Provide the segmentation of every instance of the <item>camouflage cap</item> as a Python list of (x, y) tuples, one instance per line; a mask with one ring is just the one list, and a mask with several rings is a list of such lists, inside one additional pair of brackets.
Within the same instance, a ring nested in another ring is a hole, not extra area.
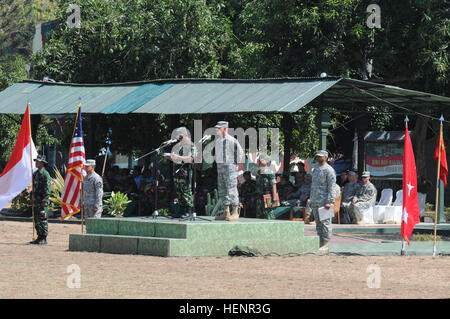
[(370, 172), (366, 171), (365, 170), (362, 174), (362, 177), (370, 177)]
[(228, 128), (228, 122), (226, 121), (219, 121), (215, 126), (215, 128), (220, 128), (224, 127)]
[(36, 159), (34, 159), (34, 161), (38, 161), (43, 163), (47, 163), (45, 164), (49, 163), (46, 161), (46, 156), (44, 155), (38, 155)]
[(328, 152), (324, 150), (320, 150), (316, 152), (315, 156), (324, 156), (328, 158)]
[(179, 127), (174, 130), (174, 135), (177, 137), (181, 135), (188, 135), (188, 131), (186, 127)]
[(96, 165), (96, 161), (93, 159), (88, 159), (87, 161), (86, 159), (85, 166), (94, 166)]
[(349, 170), (348, 175), (351, 176), (357, 175), (356, 172), (352, 171), (350, 171)]

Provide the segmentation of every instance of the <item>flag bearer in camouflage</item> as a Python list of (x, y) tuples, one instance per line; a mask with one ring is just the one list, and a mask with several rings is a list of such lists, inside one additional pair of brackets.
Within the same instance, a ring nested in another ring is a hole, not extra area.
[[(240, 144), (236, 139), (228, 134), (228, 122), (220, 121), (216, 124), (217, 134), (215, 144), (215, 159), (217, 164), (218, 180), (218, 194), (224, 206), (224, 213), (222, 214), (216, 215), (216, 220), (238, 221), (239, 217), (239, 197), (237, 185), (238, 169), (237, 163), (243, 163), (243, 157), (244, 153)], [(232, 209), (230, 214), (230, 205)]]
[(276, 180), (274, 172), (270, 169), (269, 164), (269, 160), (266, 155), (262, 155), (259, 160), (259, 170), (257, 174), (256, 180), (257, 194), (258, 192), (257, 203), (257, 217), (259, 218), (274, 219), (273, 209), (280, 204), (275, 201), (276, 200), (272, 200), (271, 207), (265, 207), (263, 195), (272, 194), (272, 199), (277, 199), (277, 193)]
[(194, 203), (192, 187), (193, 167), (194, 159), (196, 155), (196, 149), (194, 144), (191, 140), (188, 131), (186, 127), (179, 127), (172, 132), (172, 137), (180, 141), (173, 147), (171, 156), (166, 157), (175, 163), (173, 166), (173, 172), (175, 193), (180, 209), (178, 214), (173, 213), (172, 218), (189, 218), (192, 216), (194, 209)]
[(334, 202), (334, 189), (336, 181), (336, 175), (334, 170), (327, 162), (328, 154), (325, 150), (321, 150), (316, 153), (315, 159), (318, 163), (312, 172), (312, 180), (310, 196), (310, 205), (316, 224), (316, 228), (320, 241), (320, 247), (319, 251), (324, 252), (328, 252), (328, 242), (331, 238), (332, 233), (331, 218), (326, 219), (321, 221), (319, 215), (319, 207), (325, 207), (325, 209), (329, 209)]
[(47, 163), (46, 159), (44, 155), (37, 155), (39, 156), (35, 159), (37, 171), (33, 175), (33, 197), (34, 201), (33, 203), (35, 212), (34, 215), (34, 219), (36, 231), (38, 236), (36, 240), (29, 243), (43, 245), (47, 244), (46, 240), (48, 233), (48, 224), (47, 220), (48, 214), (48, 208), (50, 201), (49, 199), (50, 195), (51, 179), (49, 174), (45, 168), (45, 164)]
[(102, 177), (95, 172), (95, 167), (96, 163), (94, 159), (86, 160), (85, 169), (87, 174), (83, 182), (83, 191), (84, 213), (87, 218), (100, 218), (102, 214), (103, 183)]

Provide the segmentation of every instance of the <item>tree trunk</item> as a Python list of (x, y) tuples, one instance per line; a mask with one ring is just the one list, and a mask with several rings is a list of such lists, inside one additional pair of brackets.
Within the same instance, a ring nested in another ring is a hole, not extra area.
[[(427, 126), (429, 119), (428, 117), (420, 116), (420, 114), (417, 118), (414, 129), (413, 137), (412, 138), (412, 142), (416, 164), (417, 176), (418, 181), (426, 180), (426, 173), (425, 150), (425, 146), (427, 131)], [(422, 113), (427, 111), (425, 110), (421, 110)]]

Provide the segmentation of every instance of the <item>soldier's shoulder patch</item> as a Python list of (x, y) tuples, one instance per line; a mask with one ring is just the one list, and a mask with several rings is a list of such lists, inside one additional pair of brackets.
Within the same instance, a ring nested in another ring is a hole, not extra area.
[(96, 185), (98, 188), (102, 187), (102, 182), (100, 181), (99, 180), (96, 184)]

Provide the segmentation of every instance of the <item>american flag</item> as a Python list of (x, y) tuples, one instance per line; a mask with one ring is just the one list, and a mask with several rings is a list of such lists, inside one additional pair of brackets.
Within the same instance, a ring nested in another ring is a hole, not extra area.
[(62, 206), (61, 219), (65, 219), (79, 212), (80, 210), (81, 188), (84, 177), (86, 174), (84, 167), (85, 159), (85, 150), (83, 142), (83, 138), (81, 114), (81, 106), (79, 106), (76, 120), (75, 129), (70, 147), (69, 158), (67, 169), (64, 182), (64, 187), (61, 196)]

